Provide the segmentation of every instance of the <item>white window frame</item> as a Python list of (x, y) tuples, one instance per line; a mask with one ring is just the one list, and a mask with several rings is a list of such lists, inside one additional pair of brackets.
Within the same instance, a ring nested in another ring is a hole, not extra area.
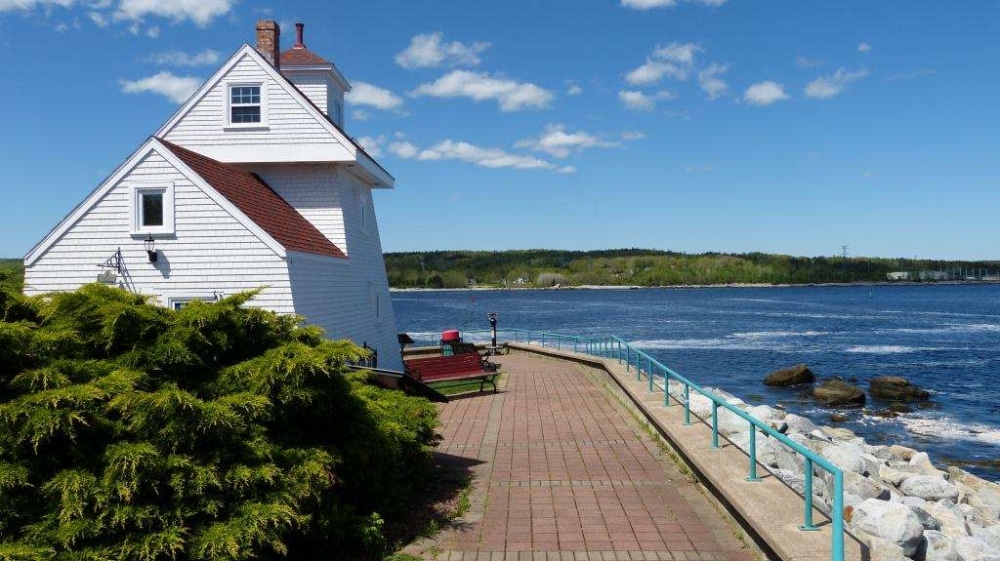
[[(159, 182), (157, 183), (134, 183), (130, 185), (130, 233), (134, 235), (169, 235), (175, 233), (175, 207), (174, 182)], [(163, 224), (159, 226), (146, 226), (142, 224), (142, 195), (148, 193), (161, 193), (163, 197)]]
[(162, 295), (162, 301), (166, 307), (175, 311), (180, 308), (175, 307), (180, 304), (187, 304), (193, 301), (198, 300), (208, 303), (213, 303), (218, 301), (224, 295), (218, 291), (211, 292), (207, 291), (194, 290), (196, 291), (186, 291), (168, 292)]
[(343, 103), (340, 99), (334, 98), (333, 101), (333, 113), (332, 117), (335, 124), (343, 129), (343, 112), (344, 108)]
[(357, 191), (357, 197), (359, 209), (359, 220), (360, 232), (365, 234), (369, 233), (369, 225), (368, 208), (370, 205), (367, 194), (365, 189), (359, 188)]
[[(268, 126), (268, 110), (267, 89), (264, 82), (230, 82), (225, 84), (225, 101), (223, 105), (225, 113), (224, 117), (225, 129), (238, 129), (242, 130), (251, 129), (266, 129)], [(232, 122), (232, 89), (238, 87), (260, 87), (260, 122), (254, 123), (236, 123)]]

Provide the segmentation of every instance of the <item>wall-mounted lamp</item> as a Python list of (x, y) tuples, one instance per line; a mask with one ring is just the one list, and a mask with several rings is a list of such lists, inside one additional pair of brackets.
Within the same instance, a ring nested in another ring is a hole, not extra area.
[(151, 235), (147, 235), (149, 236), (144, 240), (144, 248), (147, 253), (149, 262), (153, 263), (157, 262), (158, 256), (155, 246), (155, 241)]

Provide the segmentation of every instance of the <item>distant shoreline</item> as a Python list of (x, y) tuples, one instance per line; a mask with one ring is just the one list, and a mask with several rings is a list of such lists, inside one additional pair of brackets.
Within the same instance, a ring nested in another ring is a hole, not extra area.
[(965, 286), (1000, 285), (1000, 281), (948, 281), (926, 282), (902, 281), (863, 281), (847, 283), (815, 283), (793, 284), (748, 283), (667, 285), (661, 286), (615, 285), (590, 285), (539, 287), (508, 287), (480, 286), (460, 288), (391, 287), (389, 292), (446, 292), (469, 291), (511, 291), (534, 290), (544, 291), (561, 290), (639, 290), (662, 289), (708, 289), (731, 288), (771, 288), (844, 287), (884, 287), (949, 286)]

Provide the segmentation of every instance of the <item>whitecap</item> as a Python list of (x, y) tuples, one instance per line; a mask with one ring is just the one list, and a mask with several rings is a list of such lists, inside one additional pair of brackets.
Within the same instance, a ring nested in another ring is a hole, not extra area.
[(821, 331), (758, 331), (756, 332), (741, 332), (733, 333), (732, 337), (748, 339), (776, 338), (797, 337), (816, 337), (830, 334), (829, 332)]
[(922, 349), (914, 347), (897, 345), (857, 345), (846, 348), (844, 352), (851, 353), (876, 354), (896, 354), (911, 353), (926, 350), (934, 350), (932, 349)]
[(899, 417), (900, 421), (911, 434), (946, 439), (955, 439), (978, 442), (995, 445), (1000, 445), (1000, 428), (979, 423), (966, 423), (958, 421), (950, 417), (934, 418), (925, 418)]

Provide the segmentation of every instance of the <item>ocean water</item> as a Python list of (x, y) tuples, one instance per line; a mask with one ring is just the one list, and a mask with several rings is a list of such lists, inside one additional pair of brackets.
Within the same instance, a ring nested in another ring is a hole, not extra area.
[(954, 286), (912, 286), (658, 289), (628, 290), (555, 290), (394, 292), (392, 297), (399, 328), (417, 338), (436, 340), (443, 329), (488, 330), (487, 312), (498, 311), (500, 328), (518, 328), (576, 335), (618, 335), (697, 383), (722, 388), (753, 404), (782, 404), (790, 411), (808, 416), (826, 425), (833, 410), (816, 405), (802, 390), (766, 388), (761, 381), (771, 371), (804, 361), (821, 379), (836, 376), (853, 379), (865, 390), (872, 376), (903, 375), (932, 394), (929, 406), (889, 419), (870, 413), (888, 406), (870, 398), (866, 410), (847, 410), (851, 419), (842, 425), (864, 436), (871, 444), (901, 444), (928, 451), (937, 464), (953, 463), (995, 481), (1000, 477), (1000, 285)]

